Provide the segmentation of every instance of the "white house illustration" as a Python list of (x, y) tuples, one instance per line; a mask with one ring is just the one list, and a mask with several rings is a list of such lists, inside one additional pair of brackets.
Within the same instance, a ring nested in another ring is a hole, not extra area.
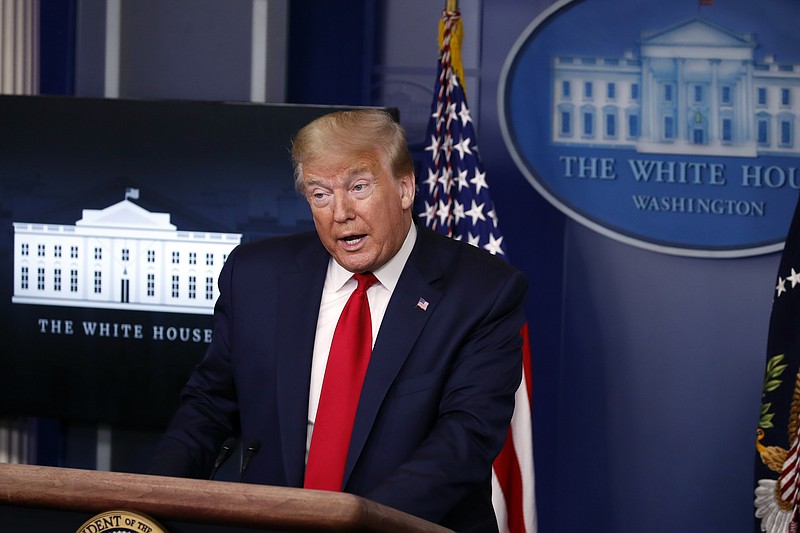
[(169, 214), (147, 211), (127, 199), (101, 210), (84, 209), (82, 218), (72, 226), (36, 223), (14, 222), (14, 278), (13, 303), (201, 314), (212, 314), (217, 295), (216, 280), (228, 254), (241, 240), (241, 234), (181, 231), (171, 224)]
[(558, 56), (553, 58), (552, 141), (557, 144), (580, 146), (631, 149), (645, 153), (680, 154), (753, 157), (764, 154), (783, 155), (800, 155), (798, 115), (800, 111), (800, 65), (777, 63), (771, 55), (762, 63), (755, 63), (754, 52), (757, 44), (752, 34), (737, 34), (701, 18), (695, 18), (661, 31), (641, 33), (638, 56), (631, 51), (619, 58), (580, 56)]

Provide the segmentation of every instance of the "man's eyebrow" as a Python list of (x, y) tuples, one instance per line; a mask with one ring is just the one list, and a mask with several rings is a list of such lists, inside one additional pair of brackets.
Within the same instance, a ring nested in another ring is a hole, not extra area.
[(316, 186), (327, 187), (327, 186), (323, 180), (316, 178), (309, 178), (305, 180), (304, 181), (304, 187), (306, 188)]
[(369, 177), (374, 177), (374, 173), (370, 167), (366, 165), (362, 166), (358, 166), (353, 168), (348, 171), (347, 177), (351, 179), (361, 177), (365, 174), (371, 176)]

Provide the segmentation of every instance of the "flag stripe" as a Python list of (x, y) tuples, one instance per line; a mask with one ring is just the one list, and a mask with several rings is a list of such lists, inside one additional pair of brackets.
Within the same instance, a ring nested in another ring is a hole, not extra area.
[(522, 497), (523, 492), (522, 479), (513, 440), (513, 426), (509, 426), (506, 443), (494, 463), (494, 469), (505, 500), (508, 522), (507, 526), (509, 532), (516, 533), (525, 531), (523, 518)]

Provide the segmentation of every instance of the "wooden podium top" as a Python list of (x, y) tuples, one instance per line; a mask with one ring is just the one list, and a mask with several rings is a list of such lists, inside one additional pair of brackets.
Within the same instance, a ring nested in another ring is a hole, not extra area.
[(172, 520), (244, 527), (257, 527), (301, 531), (374, 531), (443, 532), (447, 529), (410, 515), (351, 494), (227, 482), (198, 480), (134, 474), (26, 465), (0, 464), (0, 504), (86, 512), (93, 513), (121, 509), (144, 513), (158, 520)]

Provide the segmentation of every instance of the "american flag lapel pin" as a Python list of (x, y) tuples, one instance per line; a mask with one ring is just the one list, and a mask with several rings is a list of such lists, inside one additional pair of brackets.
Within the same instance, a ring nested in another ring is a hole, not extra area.
[(418, 303), (417, 301), (416, 307), (424, 311), (426, 311), (428, 307), (429, 303), (429, 302), (425, 300), (426, 299), (420, 297)]

